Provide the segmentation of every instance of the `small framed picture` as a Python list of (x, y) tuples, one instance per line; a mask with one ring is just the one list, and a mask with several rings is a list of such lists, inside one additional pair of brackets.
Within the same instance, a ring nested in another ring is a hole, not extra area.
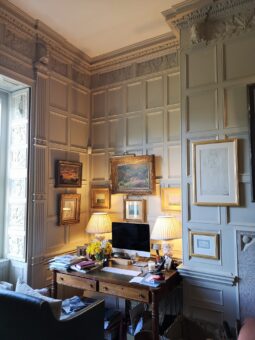
[(110, 209), (110, 190), (109, 188), (97, 187), (92, 187), (91, 190), (91, 208), (94, 209)]
[(145, 222), (146, 218), (146, 201), (143, 199), (125, 199), (124, 202), (124, 220), (128, 221), (137, 222)]
[(233, 139), (214, 140), (195, 142), (192, 144), (193, 164), (193, 204), (197, 205), (218, 206), (235, 206), (239, 205), (238, 171), (237, 167), (238, 163), (237, 154), (237, 139), (231, 138)]
[(62, 161), (58, 160), (56, 163), (55, 187), (81, 187), (82, 183), (82, 163), (78, 162)]
[(169, 187), (165, 188), (161, 188), (161, 205), (162, 211), (180, 211), (181, 209), (181, 189), (178, 187)]
[(197, 257), (209, 259), (218, 260), (219, 258), (219, 235), (218, 233), (208, 232), (203, 232), (193, 231), (189, 230), (189, 257)]
[(61, 225), (78, 223), (80, 220), (80, 205), (81, 195), (79, 194), (61, 194), (60, 199), (60, 205), (59, 224)]

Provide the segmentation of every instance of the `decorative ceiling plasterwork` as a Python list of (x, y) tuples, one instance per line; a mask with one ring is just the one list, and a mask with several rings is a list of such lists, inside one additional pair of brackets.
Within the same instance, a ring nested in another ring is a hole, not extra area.
[(120, 64), (124, 67), (127, 66), (133, 62), (136, 61), (142, 62), (153, 58), (165, 55), (172, 52), (179, 48), (179, 43), (175, 36), (168, 34), (161, 38), (155, 39), (149, 46), (144, 43), (137, 44), (135, 48), (129, 47), (119, 52), (117, 51), (110, 53), (105, 57), (101, 57), (92, 59), (90, 69), (92, 71), (109, 71), (118, 68)]
[(189, 30), (190, 41), (190, 45), (195, 45), (203, 43), (207, 43), (216, 39), (228, 37), (234, 34), (239, 34), (245, 31), (254, 29), (255, 25), (255, 4), (254, 0), (221, 0), (214, 2), (208, 0), (206, 4), (200, 1), (198, 9), (192, 8), (190, 10), (190, 2), (187, 3), (188, 10), (183, 5), (181, 8), (177, 8), (176, 11), (172, 10), (163, 12), (170, 27), (174, 28), (174, 32), (184, 29)]

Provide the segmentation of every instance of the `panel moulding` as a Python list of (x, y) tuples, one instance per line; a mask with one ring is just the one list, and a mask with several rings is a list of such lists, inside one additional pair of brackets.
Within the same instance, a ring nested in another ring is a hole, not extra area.
[(238, 281), (237, 277), (231, 273), (219, 272), (218, 270), (217, 272), (213, 271), (201, 271), (184, 265), (180, 265), (177, 269), (181, 276), (195, 280), (200, 281), (205, 281), (230, 286), (235, 286)]

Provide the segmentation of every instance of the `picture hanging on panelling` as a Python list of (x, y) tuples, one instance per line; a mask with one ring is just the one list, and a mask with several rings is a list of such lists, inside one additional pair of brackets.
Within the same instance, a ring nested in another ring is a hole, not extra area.
[(80, 207), (81, 195), (79, 194), (61, 194), (60, 199), (59, 225), (70, 224), (74, 224), (79, 222), (80, 220)]
[(239, 205), (238, 169), (237, 143), (237, 139), (224, 139), (226, 140), (212, 141), (203, 141), (192, 143), (193, 165), (193, 202), (195, 205), (218, 206), (235, 206)]
[(143, 199), (125, 199), (124, 202), (124, 219), (125, 221), (138, 222), (142, 222), (142, 223), (146, 221), (146, 201)]
[(94, 209), (110, 209), (111, 197), (109, 188), (101, 187), (92, 187), (91, 190), (91, 208)]
[(56, 161), (55, 187), (81, 187), (82, 183), (82, 163), (78, 162), (64, 161), (60, 160)]
[(155, 190), (155, 160), (154, 155), (139, 156), (131, 155), (121, 156), (111, 158), (111, 171), (112, 191), (113, 194), (120, 193), (136, 195), (146, 195), (153, 194)]
[(253, 84), (248, 86), (249, 94), (249, 115), (250, 135), (250, 141), (251, 161), (251, 165), (252, 185), (252, 201), (255, 202), (255, 84)]
[(208, 259), (219, 260), (219, 233), (193, 231), (189, 230), (189, 258), (196, 257), (204, 258)]
[(162, 187), (161, 190), (161, 205), (162, 211), (180, 211), (181, 209), (181, 189), (178, 187), (165, 187), (167, 188)]

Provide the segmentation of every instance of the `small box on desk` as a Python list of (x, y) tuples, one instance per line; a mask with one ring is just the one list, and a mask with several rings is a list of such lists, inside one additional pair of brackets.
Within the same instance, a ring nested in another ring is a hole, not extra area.
[(111, 258), (110, 260), (113, 264), (120, 265), (131, 265), (132, 263), (130, 259), (116, 258)]

